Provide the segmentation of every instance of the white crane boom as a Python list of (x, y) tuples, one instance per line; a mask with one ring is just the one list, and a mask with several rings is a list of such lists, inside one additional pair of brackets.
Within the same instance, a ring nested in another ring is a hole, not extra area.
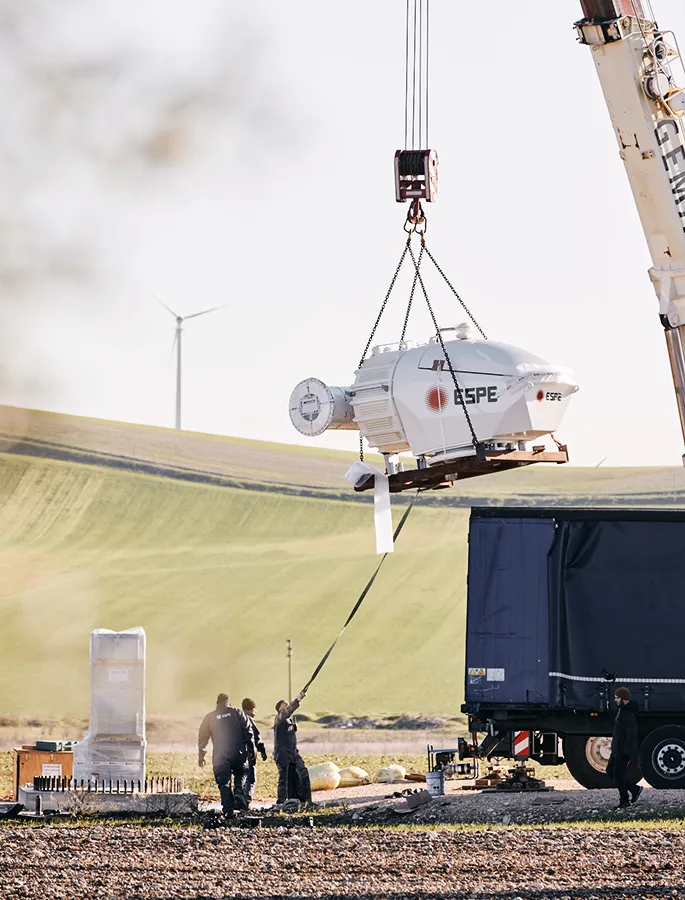
[(658, 29), (649, 0), (581, 0), (584, 18), (575, 25), (580, 42), (590, 47), (647, 242), (653, 265), (649, 272), (659, 303), (659, 315), (664, 328), (684, 441), (685, 435), (685, 137), (682, 118), (685, 108), (685, 93), (678, 83), (674, 69), (683, 66), (675, 35)]

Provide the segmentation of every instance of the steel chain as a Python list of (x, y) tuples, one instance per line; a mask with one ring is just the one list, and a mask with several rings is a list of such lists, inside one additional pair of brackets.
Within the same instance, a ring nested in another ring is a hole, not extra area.
[(410, 252), (411, 235), (409, 235), (403, 251), (382, 304), (368, 340), (359, 363), (358, 369), (362, 367), (364, 363), (379, 324), (386, 307), (404, 261), (408, 251)]
[[(370, 335), (359, 363), (358, 369), (362, 368), (376, 332), (394, 287), (407, 254), (410, 249), (411, 237), (410, 233), (394, 273)], [(360, 429), (360, 437), (359, 441), (360, 447), (360, 461), (364, 462), (363, 436)]]
[(428, 247), (422, 244), (422, 253), (424, 249), (427, 255), (434, 265), (464, 310), (484, 339), (487, 340), (487, 336), (471, 312), (449, 280), (441, 268), (428, 248)]
[(479, 443), (470, 415), (466, 406), (462, 390), (459, 384), (443, 339), (431, 304), (415, 257), (412, 249), (409, 245), (408, 250), (415, 267), (416, 275), (424, 296), (435, 330), (437, 338), (448, 366), (458, 399), (464, 413), (472, 439), (472, 443), (475, 449)]
[(417, 272), (420, 267), (425, 247), (423, 240), (418, 258), (417, 269), (414, 274), (412, 285), (405, 317), (400, 339), (400, 342), (404, 342), (408, 325), (412, 305), (417, 283)]
[[(419, 200), (414, 200), (410, 205), (404, 225), (404, 230), (408, 236), (402, 254), (395, 270), (359, 363), (358, 369), (362, 368), (407, 254), (411, 257), (415, 270), (407, 308), (400, 339), (400, 343), (404, 342), (417, 284), (421, 287), (437, 337), (451, 376), (459, 403), (462, 408), (471, 435), (474, 448), (478, 446), (479, 442), (460, 386), (451, 362), (420, 272), (420, 268), (424, 252), (429, 258), (482, 337), (487, 340), (486, 334), (444, 272), (427, 246), (424, 237), (427, 227), (427, 219)], [(421, 249), (417, 260), (411, 246), (411, 239), (413, 232), (421, 236)], [(364, 461), (363, 437), (360, 431), (359, 446), (359, 460)]]

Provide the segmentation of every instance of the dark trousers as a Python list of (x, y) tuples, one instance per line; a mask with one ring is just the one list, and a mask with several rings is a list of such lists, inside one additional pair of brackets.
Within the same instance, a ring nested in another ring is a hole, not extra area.
[[(243, 761), (229, 761), (214, 766), (214, 776), (220, 792), (222, 809), (225, 814), (232, 814), (235, 808), (242, 809), (247, 809), (248, 803), (246, 792), (247, 769)], [(232, 787), (232, 780), (235, 785)]]
[(631, 798), (635, 797), (638, 790), (638, 786), (627, 778), (627, 770), (631, 761), (629, 757), (624, 755), (613, 761), (613, 772), (612, 776), (616, 782), (619, 792), (620, 804), (628, 804)]
[(252, 802), (256, 780), (256, 763), (252, 763), (248, 762), (247, 774), (246, 775), (244, 793), (247, 805)]
[(287, 799), (297, 799), (303, 803), (309, 803), (312, 799), (309, 774), (303, 759), (299, 755), (293, 759), (277, 760), (279, 778), (278, 785), (277, 802), (282, 803)]

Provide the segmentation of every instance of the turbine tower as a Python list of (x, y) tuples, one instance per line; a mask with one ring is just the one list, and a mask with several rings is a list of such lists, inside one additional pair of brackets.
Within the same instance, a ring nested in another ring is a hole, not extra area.
[(176, 348), (176, 395), (175, 418), (175, 429), (181, 430), (181, 404), (182, 382), (182, 339), (183, 323), (187, 320), (211, 313), (218, 310), (225, 308), (227, 304), (211, 308), (186, 316), (180, 316), (169, 307), (162, 301), (157, 298), (159, 303), (176, 319), (176, 326), (174, 340), (172, 347), (172, 353)]

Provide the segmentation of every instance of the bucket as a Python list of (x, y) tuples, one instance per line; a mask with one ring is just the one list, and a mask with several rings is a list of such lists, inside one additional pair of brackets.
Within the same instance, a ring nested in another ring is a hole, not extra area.
[(445, 794), (444, 783), (444, 773), (441, 769), (435, 771), (426, 773), (426, 786), (429, 793), (434, 796), (442, 796)]

